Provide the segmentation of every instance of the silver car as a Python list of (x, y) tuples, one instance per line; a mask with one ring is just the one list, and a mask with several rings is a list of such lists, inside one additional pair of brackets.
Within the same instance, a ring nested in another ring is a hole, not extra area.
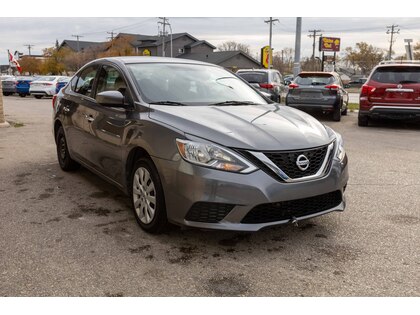
[(344, 191), (348, 180), (347, 158), (341, 136), (304, 112), (274, 103), (262, 96), (241, 79), (220, 67), (202, 62), (156, 57), (117, 57), (96, 60), (84, 66), (60, 92), (54, 100), (53, 124), (59, 164), (64, 171), (73, 171), (82, 165), (114, 184), (129, 195), (135, 217), (144, 230), (154, 233), (162, 231), (168, 223), (200, 228), (245, 231), (256, 231), (269, 226), (293, 222), (345, 209)]

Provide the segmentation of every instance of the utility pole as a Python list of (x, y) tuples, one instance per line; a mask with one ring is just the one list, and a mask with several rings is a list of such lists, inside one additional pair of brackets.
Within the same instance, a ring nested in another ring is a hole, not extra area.
[(387, 26), (388, 30), (387, 30), (386, 34), (391, 34), (390, 45), (388, 57), (388, 60), (391, 60), (392, 54), (392, 47), (395, 40), (393, 39), (394, 35), (395, 34), (399, 34), (400, 29), (396, 30), (395, 29), (400, 26), (392, 24), (391, 26)]
[(322, 32), (322, 30), (309, 30), (308, 32), (313, 34), (309, 34), (308, 37), (313, 38), (313, 47), (312, 60), (316, 59), (315, 58), (315, 51), (316, 41), (316, 37), (319, 37), (318, 33)]
[(111, 31), (112, 32), (108, 32), (106, 33), (111, 35), (110, 36), (106, 38), (109, 38), (112, 42), (114, 40), (114, 36), (115, 32)]
[(269, 59), (268, 68), (269, 70), (272, 66), (272, 31), (272, 26), (274, 22), (279, 21), (278, 19), (274, 19), (271, 17), (270, 16), (269, 20), (263, 22), (271, 24), (270, 25), (269, 32)]
[(404, 39), (404, 42), (407, 43), (406, 48), (407, 60), (413, 60), (413, 56), (411, 46), (410, 44), (413, 42), (413, 39)]
[(25, 44), (24, 46), (28, 47), (29, 55), (30, 57), (31, 55), (31, 48), (35, 46), (30, 44)]
[[(159, 20), (163, 20), (157, 23), (163, 25), (163, 31), (158, 35), (163, 36), (162, 45), (162, 56), (165, 57), (165, 36), (167, 35), (166, 32), (166, 25), (169, 25), (169, 22), (167, 18), (165, 17), (159, 17)], [(171, 45), (172, 47), (172, 42)]]
[(77, 53), (78, 53), (76, 57), (77, 57), (77, 69), (81, 68), (80, 67), (80, 60), (79, 62), (80, 57), (79, 55), (80, 49), (79, 38), (84, 37), (80, 35), (70, 35), (73, 37), (77, 38)]
[(73, 37), (77, 38), (77, 52), (81, 51), (80, 50), (79, 39), (80, 38), (84, 37), (80, 35), (70, 35)]
[(295, 52), (294, 63), (293, 72), (294, 78), (299, 74), (300, 70), (300, 62), (301, 42), (301, 33), (302, 21), (302, 17), (297, 17), (296, 24), (295, 44)]

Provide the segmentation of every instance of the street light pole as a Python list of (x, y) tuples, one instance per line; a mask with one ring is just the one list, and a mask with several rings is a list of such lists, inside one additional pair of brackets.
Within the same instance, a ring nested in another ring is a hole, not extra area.
[(293, 73), (294, 79), (300, 72), (300, 63), (301, 43), (301, 35), (302, 21), (302, 17), (297, 17), (296, 24), (295, 46), (295, 53), (294, 62)]

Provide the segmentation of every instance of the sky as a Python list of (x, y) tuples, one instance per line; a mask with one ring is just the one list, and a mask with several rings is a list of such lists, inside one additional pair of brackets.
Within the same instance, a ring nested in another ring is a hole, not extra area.
[[(79, 40), (94, 41), (106, 41), (110, 31), (118, 32), (135, 33), (149, 35), (158, 35), (158, 17), (59, 17), (0, 17), (0, 64), (7, 64), (7, 50), (28, 53), (28, 49), (25, 45), (34, 45), (31, 50), (32, 54), (40, 54), (43, 48), (52, 47), (57, 39), (60, 43), (65, 39), (76, 39), (71, 35), (83, 35)], [(398, 25), (399, 33), (395, 35), (394, 50), (397, 56), (405, 54), (404, 39), (411, 39), (415, 42), (420, 42), (420, 18), (398, 17), (334, 17), (302, 17), (302, 57), (309, 57), (312, 53), (312, 39), (307, 36), (309, 30), (317, 29), (322, 30), (323, 36), (341, 37), (342, 52), (346, 46), (354, 46), (356, 42), (364, 41), (383, 49), (389, 49), (390, 34), (386, 34), (387, 26), (394, 24)], [(226, 41), (231, 40), (249, 45), (254, 56), (258, 53), (261, 47), (268, 45), (269, 35), (269, 26), (264, 22), (268, 17), (168, 17), (174, 33), (187, 32), (199, 39), (208, 41), (216, 46)], [(280, 20), (273, 25), (272, 46), (275, 52), (289, 47), (294, 49), (296, 17), (272, 17)]]

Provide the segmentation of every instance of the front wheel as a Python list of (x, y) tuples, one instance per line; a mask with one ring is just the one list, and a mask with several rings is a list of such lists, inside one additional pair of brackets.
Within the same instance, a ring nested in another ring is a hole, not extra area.
[(42, 97), (42, 95), (35, 95), (33, 96), (37, 99), (41, 99)]
[(77, 170), (80, 166), (80, 164), (75, 161), (70, 157), (65, 136), (63, 127), (60, 127), (58, 131), (57, 130), (56, 139), (57, 153), (58, 161), (60, 166), (63, 171), (72, 171)]
[(19, 93), (19, 96), (22, 97), (26, 97), (26, 94), (22, 93)]
[(142, 229), (147, 232), (157, 234), (163, 232), (167, 226), (167, 218), (164, 194), (159, 175), (155, 166), (151, 160), (147, 158), (141, 158), (136, 162), (131, 175), (131, 184), (130, 182), (132, 205), (136, 220)]

